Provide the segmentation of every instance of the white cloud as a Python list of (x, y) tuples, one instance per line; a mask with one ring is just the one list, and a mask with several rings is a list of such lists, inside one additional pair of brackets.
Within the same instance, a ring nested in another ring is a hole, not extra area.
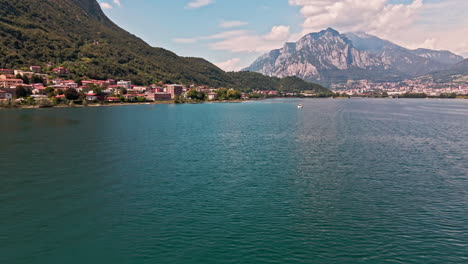
[(274, 26), (269, 34), (264, 37), (267, 40), (274, 41), (279, 40), (283, 41), (287, 39), (290, 35), (290, 27), (288, 26)]
[(433, 49), (433, 50), (437, 49), (438, 45), (438, 40), (435, 38), (427, 38), (429, 39), (425, 39), (422, 43), (413, 44), (409, 44), (405, 45), (407, 48), (414, 49), (420, 48), (429, 49)]
[(113, 7), (112, 5), (106, 2), (101, 2), (100, 4), (101, 8), (106, 9), (112, 9)]
[(227, 37), (220, 41), (211, 44), (210, 47), (216, 50), (222, 50), (234, 52), (264, 52), (281, 47), (284, 43), (290, 39), (291, 35), (289, 26), (274, 26), (268, 34), (262, 35), (256, 35), (249, 32), (244, 32), (243, 34), (232, 36)]
[(186, 7), (189, 8), (194, 9), (206, 6), (214, 3), (214, 0), (195, 0), (188, 3)]
[(114, 4), (118, 6), (119, 7), (121, 7), (121, 4), (120, 0), (113, 0)]
[(364, 1), (360, 0), (289, 0), (289, 4), (301, 7), (301, 13), (305, 19), (302, 25), (304, 32), (302, 33), (307, 33), (319, 31), (329, 27), (335, 28), (341, 31), (363, 31), (371, 34), (380, 33), (380, 35), (387, 34), (406, 27), (414, 23), (420, 13), (423, 6), (422, 0), (412, 0), (412, 3), (407, 5), (403, 4), (390, 4), (388, 0), (368, 0)]
[(174, 39), (174, 42), (181, 43), (193, 43), (204, 40), (215, 40), (224, 39), (241, 35), (246, 34), (249, 32), (245, 30), (229, 30), (231, 31), (226, 31), (215, 34), (214, 35), (197, 37), (191, 38), (180, 38)]
[(239, 27), (243, 26), (248, 25), (248, 22), (240, 21), (223, 21), (222, 23), (221, 21), (220, 27), (225, 28), (230, 28)]
[(403, 29), (397, 30), (386, 36), (388, 39), (406, 47), (413, 48), (417, 48), (421, 47), (439, 50), (448, 50), (463, 56), (468, 56), (468, 27), (465, 26), (468, 24), (468, 18), (465, 11), (468, 10), (468, 1), (464, 0), (445, 0), (447, 1), (436, 3), (424, 3), (420, 16), (417, 22), (408, 26)]
[(204, 37), (200, 37), (200, 39), (208, 39), (206, 40), (213, 39), (222, 39), (239, 36), (242, 35), (248, 34), (249, 31), (245, 30), (229, 30), (231, 31), (226, 31), (216, 34), (209, 36)]
[(240, 65), (241, 59), (237, 58), (232, 58), (234, 59), (230, 59), (224, 62), (223, 62), (216, 63), (214, 64), (225, 71), (238, 71), (242, 69), (244, 67), (240, 67)]
[(208, 46), (215, 50), (221, 50), (235, 52), (264, 52), (281, 47), (285, 42), (290, 40), (292, 36), (298, 36), (290, 34), (290, 27), (281, 25), (272, 27), (271, 31), (264, 35), (257, 35), (250, 31), (246, 30), (233, 30), (221, 32), (213, 35), (191, 38), (180, 38), (172, 40), (178, 43), (193, 43), (205, 40), (216, 40)]

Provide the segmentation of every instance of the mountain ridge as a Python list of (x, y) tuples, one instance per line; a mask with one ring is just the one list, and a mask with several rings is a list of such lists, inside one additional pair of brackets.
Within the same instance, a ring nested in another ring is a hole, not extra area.
[(456, 80), (461, 80), (468, 81), (468, 59), (466, 59), (454, 65), (450, 68), (449, 69), (437, 72), (434, 72), (429, 75), (428, 76), (432, 78), (434, 81), (439, 82), (452, 82)]
[(270, 51), (260, 57), (244, 70), (259, 72), (271, 76), (281, 77), (290, 76), (296, 76), (308, 81), (316, 81), (325, 84), (344, 82), (350, 79), (368, 79), (376, 81), (395, 81), (427, 74), (431, 72), (443, 70), (462, 60), (462, 57), (446, 51), (436, 51), (419, 49), (415, 50), (410, 50), (393, 43), (365, 33), (350, 33), (342, 34), (331, 28), (319, 32), (307, 34), (295, 43), (288, 43), (282, 48)]

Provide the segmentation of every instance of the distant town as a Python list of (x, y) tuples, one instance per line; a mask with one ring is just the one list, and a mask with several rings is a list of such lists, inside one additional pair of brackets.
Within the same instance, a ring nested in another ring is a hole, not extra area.
[(374, 82), (366, 80), (354, 81), (349, 81), (345, 84), (332, 85), (332, 91), (335, 93), (343, 94), (351, 96), (360, 96), (369, 97), (381, 95), (391, 97), (401, 97), (415, 95), (413, 96), (438, 97), (451, 97), (464, 96), (468, 95), (468, 80), (461, 80), (457, 82), (443, 83), (437, 83), (430, 79), (422, 79), (408, 80), (400, 82)]
[[(11, 106), (26, 106), (49, 107), (58, 105), (91, 104), (104, 104), (156, 102), (172, 102), (177, 103), (211, 101), (243, 100), (276, 97), (319, 97), (313, 91), (305, 91), (300, 93), (284, 92), (269, 90), (254, 90), (248, 93), (243, 93), (235, 89), (217, 88), (194, 84), (189, 85), (171, 84), (160, 82), (147, 86), (133, 85), (130, 80), (97, 80), (85, 78), (78, 81), (67, 78), (70, 74), (70, 70), (63, 67), (50, 68), (47, 75), (40, 66), (30, 66), (28, 70), (22, 69), (0, 69), (0, 106), (6, 107)], [(408, 80), (401, 82), (387, 82), (381, 83), (362, 80), (360, 81), (350, 81), (346, 84), (331, 86), (335, 97), (350, 97), (354, 96), (365, 97), (424, 97), (467, 98), (468, 92), (468, 81), (456, 84), (450, 83), (438, 83), (422, 80)]]

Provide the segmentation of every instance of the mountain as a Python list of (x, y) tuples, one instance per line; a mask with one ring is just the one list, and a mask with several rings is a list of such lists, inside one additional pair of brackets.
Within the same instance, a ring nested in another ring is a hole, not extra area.
[(432, 73), (427, 77), (431, 77), (434, 81), (439, 82), (453, 82), (462, 81), (467, 82), (468, 80), (468, 59), (466, 59), (446, 70)]
[(259, 73), (251, 72), (231, 72), (229, 73), (235, 80), (236, 84), (240, 87), (249, 87), (249, 89), (258, 90), (273, 90), (283, 92), (315, 91), (317, 93), (325, 94), (329, 94), (332, 92), (320, 85), (313, 83), (307, 82), (297, 77), (286, 77), (282, 78), (270, 77)]
[[(122, 29), (107, 18), (96, 0), (0, 0), (0, 68), (12, 68), (27, 67), (31, 65), (40, 65), (53, 64), (48, 68), (59, 66), (67, 67), (74, 73), (74, 77), (86, 76), (94, 79), (119, 78), (131, 79), (135, 84), (149, 84), (156, 81), (188, 84), (192, 83), (208, 85), (216, 87), (227, 87), (248, 89), (250, 85), (239, 87), (239, 81), (234, 78), (232, 73), (227, 73), (204, 59), (181, 57), (165, 49), (152, 47), (139, 38)], [(301, 80), (304, 91), (311, 86)], [(277, 80), (272, 78), (269, 83), (274, 87)]]
[(412, 52), (417, 55), (426, 58), (445, 64), (449, 65), (453, 65), (459, 63), (464, 60), (464, 58), (449, 51), (437, 51), (426, 49), (418, 48), (420, 49), (413, 50)]
[(410, 50), (374, 36), (363, 33), (355, 33), (341, 34), (335, 30), (330, 28), (317, 33), (308, 34), (295, 43), (286, 43), (283, 48), (272, 51), (262, 56), (244, 70), (259, 72), (271, 76), (283, 77), (288, 76), (296, 76), (308, 81), (318, 81), (326, 84), (344, 82), (350, 79), (368, 79), (376, 81), (396, 81), (406, 78), (418, 76), (445, 69), (464, 58), (445, 51), (417, 50)]

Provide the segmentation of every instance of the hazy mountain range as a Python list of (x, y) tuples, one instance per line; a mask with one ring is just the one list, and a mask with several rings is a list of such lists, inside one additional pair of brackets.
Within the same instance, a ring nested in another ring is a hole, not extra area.
[(410, 50), (383, 39), (364, 33), (352, 33), (342, 34), (331, 28), (319, 32), (308, 34), (295, 43), (286, 43), (283, 48), (274, 50), (260, 57), (251, 65), (243, 70), (257, 72), (275, 77), (296, 76), (308, 81), (316, 81), (325, 84), (344, 82), (350, 79), (367, 79), (377, 81), (396, 81), (426, 75), (430, 73), (448, 70), (464, 60), (464, 58), (448, 51), (440, 51), (425, 49)]

